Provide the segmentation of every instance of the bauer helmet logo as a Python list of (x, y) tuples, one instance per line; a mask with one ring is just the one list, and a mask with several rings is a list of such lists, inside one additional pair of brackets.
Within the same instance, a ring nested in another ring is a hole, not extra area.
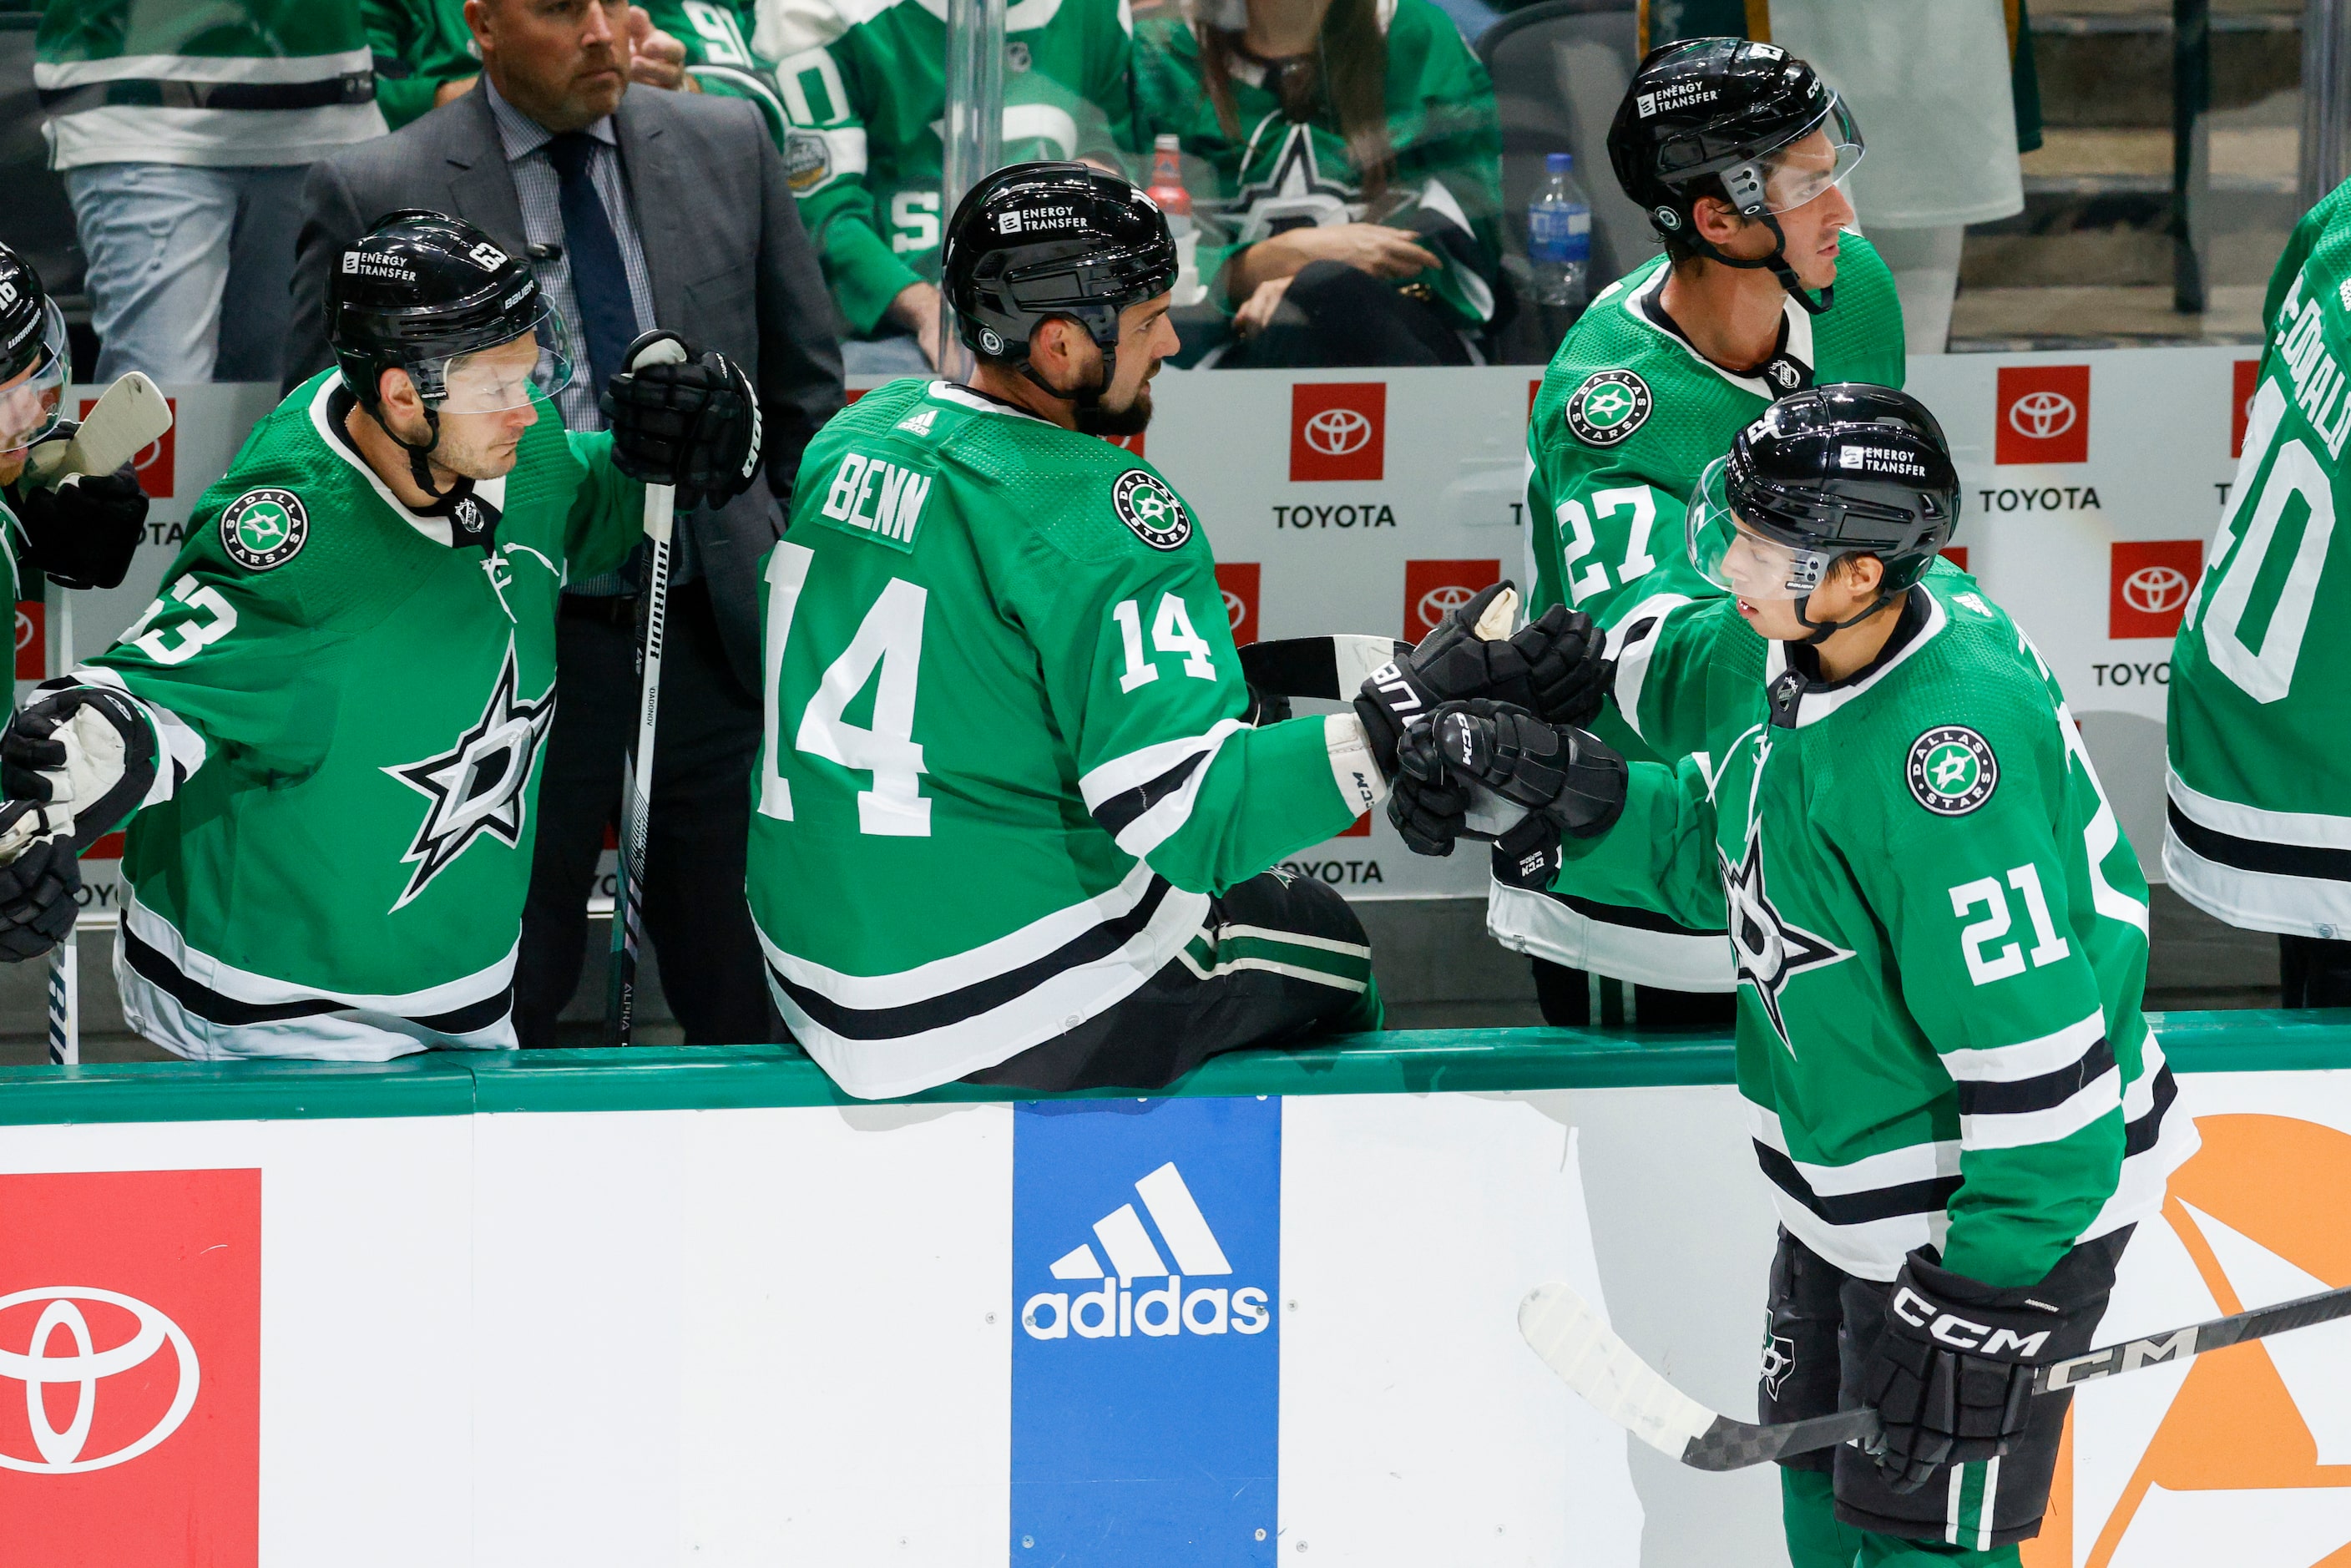
[(488, 241), (484, 241), (475, 245), (467, 254), (467, 257), (485, 271), (494, 271), (505, 265), (509, 259), (506, 253)]
[(1305, 422), (1302, 434), (1306, 444), (1314, 451), (1332, 456), (1348, 455), (1360, 450), (1369, 443), (1373, 434), (1372, 422), (1363, 413), (1352, 408), (1332, 407), (1315, 413)]
[(2123, 600), (2130, 608), (2142, 613), (2161, 614), (2176, 609), (2185, 601), (2192, 586), (2186, 574), (2172, 566), (2153, 565), (2140, 568), (2125, 579), (2120, 589)]
[[(45, 1287), (0, 1297), (0, 1310), (45, 1302), (23, 1353), (0, 1347), (0, 1377), (26, 1385), (26, 1405), (34, 1456), (0, 1451), (0, 1468), (32, 1474), (80, 1474), (121, 1465), (155, 1448), (179, 1428), (193, 1407), (201, 1383), (199, 1364), (190, 1335), (160, 1310), (131, 1295), (87, 1287)], [(85, 1455), (105, 1380), (141, 1371), (168, 1343), (175, 1359), (173, 1398), (162, 1416), (142, 1435), (106, 1453)], [(128, 1312), (137, 1325), (127, 1341), (100, 1347), (81, 1302)], [(76, 1390), (71, 1417), (61, 1430), (51, 1422), (47, 1388)], [(68, 1347), (66, 1354), (49, 1354), (62, 1340)]]
[(1000, 353), (1005, 346), (1004, 340), (992, 329), (983, 328), (979, 335), (982, 351), (992, 355)]
[(2063, 393), (2049, 389), (2030, 392), (2015, 400), (2008, 414), (2010, 425), (2017, 434), (2033, 440), (2047, 440), (2064, 434), (2074, 425), (2079, 413), (2074, 401)]

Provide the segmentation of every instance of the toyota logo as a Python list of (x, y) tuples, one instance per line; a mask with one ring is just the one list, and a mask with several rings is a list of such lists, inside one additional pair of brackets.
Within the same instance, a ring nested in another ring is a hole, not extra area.
[(1353, 409), (1330, 408), (1318, 413), (1306, 421), (1303, 431), (1304, 439), (1310, 447), (1325, 455), (1339, 456), (1353, 454), (1367, 444), (1372, 435), (1372, 423), (1366, 416)]
[(2176, 609), (2185, 601), (2191, 589), (2189, 579), (2177, 568), (2157, 565), (2140, 568), (2126, 577), (2121, 586), (2121, 594), (2126, 604), (2134, 611), (2145, 613), (2165, 613)]
[(34, 622), (28, 613), (20, 609), (15, 612), (16, 648), (21, 652), (32, 643), (35, 633)]
[(1417, 611), (1424, 623), (1433, 628), (1449, 612), (1468, 603), (1476, 596), (1476, 591), (1460, 585), (1442, 585), (1424, 592), (1417, 604)]
[(2011, 428), (2019, 434), (2033, 440), (2047, 440), (2064, 434), (2072, 428), (2077, 418), (2077, 409), (2073, 400), (2057, 392), (2044, 390), (2028, 393), (2017, 399), (2011, 407), (2008, 418)]
[[(195, 1402), (199, 1385), (199, 1366), (188, 1334), (156, 1308), (124, 1294), (87, 1287), (47, 1287), (0, 1297), (0, 1310), (45, 1301), (25, 1354), (0, 1348), (0, 1380), (13, 1379), (26, 1385), (26, 1412), (37, 1458), (0, 1451), (0, 1468), (37, 1474), (79, 1474), (120, 1465), (156, 1448), (182, 1425)], [(168, 1340), (178, 1361), (177, 1391), (166, 1414), (144, 1437), (111, 1453), (85, 1458), (83, 1452), (97, 1410), (100, 1382), (143, 1366)], [(97, 1346), (80, 1303), (98, 1302), (129, 1312), (138, 1322), (129, 1341), (102, 1349)], [(63, 1431), (52, 1427), (43, 1391), (52, 1385), (78, 1387), (73, 1416)], [(68, 1342), (66, 1354), (51, 1354), (60, 1337)]]
[(1229, 627), (1235, 631), (1239, 628), (1247, 613), (1247, 604), (1239, 595), (1229, 590), (1224, 590), (1221, 594), (1228, 615)]

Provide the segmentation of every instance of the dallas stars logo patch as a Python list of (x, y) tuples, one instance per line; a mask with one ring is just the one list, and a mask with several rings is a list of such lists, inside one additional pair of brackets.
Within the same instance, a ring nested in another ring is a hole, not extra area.
[(1771, 901), (1766, 889), (1760, 832), (1750, 832), (1742, 860), (1734, 866), (1717, 851), (1729, 908), (1729, 926), (1741, 986), (1752, 986), (1775, 1033), (1793, 1055), (1782, 1009), (1782, 994), (1795, 975), (1854, 956), (1852, 952), (1786, 921)]
[(1948, 726), (1929, 729), (1916, 739), (1908, 754), (1905, 776), (1910, 791), (1920, 805), (1938, 816), (1954, 817), (1972, 812), (1992, 795), (2000, 774), (1993, 752), (1982, 736), (1966, 727)]
[(1113, 485), (1113, 500), (1116, 515), (1136, 536), (1155, 550), (1172, 550), (1179, 548), (1190, 538), (1192, 523), (1185, 506), (1172, 489), (1146, 471), (1133, 469), (1123, 474)]
[(1761, 1380), (1771, 1399), (1780, 1399), (1784, 1383), (1796, 1365), (1796, 1349), (1792, 1338), (1771, 1333), (1770, 1320), (1767, 1313), (1767, 1331), (1762, 1349)]
[(1565, 418), (1573, 433), (1586, 444), (1607, 448), (1623, 443), (1644, 423), (1653, 410), (1653, 396), (1643, 380), (1631, 371), (1607, 370), (1590, 375), (1571, 397), (1565, 409)]
[(224, 549), (237, 563), (254, 570), (266, 570), (293, 559), (304, 546), (308, 533), (307, 512), (296, 494), (280, 488), (257, 488), (236, 498), (220, 514), (219, 531)]
[(480, 718), (446, 751), (411, 764), (382, 769), (433, 802), (402, 861), (415, 867), (393, 910), (414, 899), (484, 831), (513, 846), (518, 845), (525, 817), (524, 791), (555, 711), (554, 684), (536, 700), (518, 700), (517, 656), (510, 640), (500, 672)]

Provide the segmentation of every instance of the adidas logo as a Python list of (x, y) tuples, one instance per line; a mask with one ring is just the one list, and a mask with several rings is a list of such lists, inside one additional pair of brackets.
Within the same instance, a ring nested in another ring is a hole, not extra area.
[(929, 436), (938, 413), (937, 409), (921, 409), (911, 413), (896, 424), (895, 429), (907, 431), (919, 436)]
[[(1094, 1242), (1082, 1242), (1049, 1266), (1053, 1280), (1072, 1282), (1099, 1281), (1097, 1289), (1082, 1291), (1040, 1291), (1028, 1298), (1020, 1311), (1021, 1326), (1033, 1339), (1152, 1337), (1263, 1333), (1271, 1323), (1267, 1294), (1261, 1288), (1196, 1287), (1186, 1292), (1186, 1279), (1231, 1277), (1233, 1268), (1175, 1164), (1169, 1161), (1134, 1184), (1152, 1224), (1148, 1228), (1133, 1203), (1123, 1204), (1092, 1225)], [(1133, 1281), (1165, 1278), (1163, 1288), (1135, 1292)]]

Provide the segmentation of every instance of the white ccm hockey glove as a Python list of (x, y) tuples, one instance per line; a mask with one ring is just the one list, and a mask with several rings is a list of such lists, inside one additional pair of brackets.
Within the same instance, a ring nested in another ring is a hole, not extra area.
[(136, 809), (153, 784), (157, 763), (152, 730), (127, 695), (101, 687), (77, 685), (40, 689), (27, 706), (12, 716), (0, 737), (0, 789), (7, 799), (0, 808), (0, 862), (13, 861), (36, 841), (57, 840), (78, 856)]

